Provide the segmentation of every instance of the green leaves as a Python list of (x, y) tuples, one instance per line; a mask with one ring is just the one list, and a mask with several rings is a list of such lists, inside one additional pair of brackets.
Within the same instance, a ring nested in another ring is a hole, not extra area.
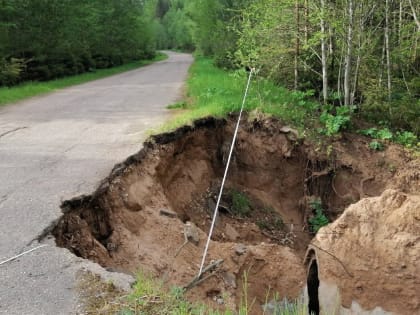
[(312, 202), (311, 201), (310, 206), (314, 212), (315, 210), (315, 215), (311, 218), (308, 220), (310, 225), (311, 231), (315, 233), (322, 227), (328, 224), (329, 222), (328, 218), (325, 216), (323, 208), (320, 200), (316, 200)]
[(355, 106), (342, 106), (338, 107), (326, 106), (325, 107), (320, 117), (320, 121), (325, 127), (320, 131), (328, 136), (332, 136), (336, 134), (340, 131), (344, 130), (349, 127), (351, 120), (352, 115), (355, 109)]
[[(407, 131), (398, 131), (394, 133), (387, 128), (379, 129), (373, 127), (365, 130), (360, 130), (359, 133), (377, 140), (388, 141), (393, 141), (402, 145), (408, 148), (412, 148), (418, 146), (419, 147), (418, 138), (413, 132)], [(384, 148), (383, 144), (377, 141), (372, 141), (369, 145), (370, 148), (374, 150), (383, 150)]]
[[(54, 78), (86, 72), (96, 68), (109, 68), (129, 61), (154, 57), (155, 50), (153, 30), (150, 23), (152, 17), (147, 15), (143, 5), (144, 1), (120, 0), (97, 0), (87, 1), (83, 0), (63, 1), (48, 0), (36, 1), (18, 0), (14, 1), (4, 0), (0, 8), (0, 85), (17, 83), (26, 80), (48, 80)], [(21, 71), (25, 63), (25, 71)]]

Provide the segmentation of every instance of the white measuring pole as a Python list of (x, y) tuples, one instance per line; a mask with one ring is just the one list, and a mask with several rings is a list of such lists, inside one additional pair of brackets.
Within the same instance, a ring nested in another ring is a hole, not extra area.
[(224, 174), (223, 178), (214, 213), (211, 225), (206, 244), (202, 259), (198, 276), (199, 277), (201, 276), (204, 266), (212, 234), (214, 229), (219, 206), (221, 199), (229, 167), (236, 140), (240, 122), (242, 115), (250, 84), (252, 76), (254, 69), (252, 68), (249, 74), (248, 80), (241, 107), (233, 138), (231, 145), (229, 154)]

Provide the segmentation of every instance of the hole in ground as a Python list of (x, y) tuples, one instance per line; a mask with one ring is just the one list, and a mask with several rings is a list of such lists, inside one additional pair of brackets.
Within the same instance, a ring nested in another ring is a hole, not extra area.
[(308, 306), (309, 314), (314, 315), (319, 315), (320, 313), (320, 309), (318, 292), (320, 281), (319, 283), (318, 272), (318, 267), (316, 259), (313, 259), (310, 264), (309, 271), (308, 269), (307, 284), (309, 301)]
[[(311, 145), (297, 141), (294, 132), (276, 120), (268, 119), (263, 121), (243, 121), (241, 126), (215, 231), (209, 250), (208, 263), (212, 260), (223, 259), (223, 264), (209, 279), (188, 292), (189, 299), (212, 302), (207, 292), (220, 292), (225, 307), (233, 308), (240, 303), (245, 280), (250, 300), (255, 300), (254, 308), (258, 309), (267, 299), (268, 292), (292, 299), (300, 294), (304, 286), (306, 274), (302, 261), (308, 244), (313, 236), (308, 222), (315, 215), (313, 203), (317, 202), (330, 220), (334, 220), (346, 206), (368, 195), (379, 195), (392, 175), (372, 176), (376, 164), (383, 156), (369, 151), (352, 138), (333, 145), (331, 155), (322, 155)], [(174, 132), (152, 137), (140, 152), (115, 167), (93, 195), (76, 198), (63, 203), (63, 216), (53, 231), (57, 245), (67, 248), (77, 255), (94, 261), (113, 270), (133, 273), (141, 269), (162, 277), (169, 284), (184, 286), (197, 274), (209, 227), (234, 128), (234, 120), (220, 120), (209, 118), (196, 121), (193, 127), (183, 127)], [(183, 231), (188, 220), (196, 229), (196, 236), (183, 247), (184, 239)]]

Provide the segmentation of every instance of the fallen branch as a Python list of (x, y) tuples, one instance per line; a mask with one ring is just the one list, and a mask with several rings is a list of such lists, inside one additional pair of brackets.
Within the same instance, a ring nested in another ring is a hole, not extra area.
[(214, 274), (207, 275), (206, 277), (202, 278), (203, 274), (205, 274), (205, 273), (213, 270), (219, 267), (224, 261), (223, 259), (219, 259), (212, 263), (211, 263), (206, 267), (202, 270), (201, 274), (200, 274), (195, 277), (185, 286), (184, 287), (185, 290), (188, 290), (195, 286), (196, 286), (203, 282), (214, 275)]

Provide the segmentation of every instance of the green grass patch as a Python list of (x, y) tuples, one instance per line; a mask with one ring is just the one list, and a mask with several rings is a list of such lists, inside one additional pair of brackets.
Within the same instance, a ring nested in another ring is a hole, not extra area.
[(143, 60), (129, 63), (116, 67), (105, 69), (100, 69), (95, 71), (73, 76), (63, 78), (44, 82), (28, 82), (12, 87), (0, 87), (0, 106), (12, 103), (35, 96), (55, 91), (67, 87), (99, 79), (134, 69), (159, 61), (166, 59), (168, 56), (162, 53), (158, 53), (154, 59), (150, 60)]
[(239, 191), (233, 190), (230, 193), (232, 201), (232, 209), (233, 214), (243, 217), (249, 216), (251, 211), (251, 204), (249, 199), (247, 195)]
[[(164, 126), (160, 131), (165, 131), (172, 130), (182, 125), (190, 124), (196, 119), (208, 116), (225, 117), (230, 113), (239, 111), (241, 106), (247, 80), (248, 74), (245, 70), (230, 71), (226, 71), (215, 66), (212, 59), (198, 56), (190, 69), (189, 78), (187, 82), (187, 97), (191, 105), (187, 106), (189, 110), (176, 117)], [(301, 131), (307, 126), (309, 121), (316, 121), (317, 117), (313, 114), (319, 109), (319, 104), (310, 99), (313, 93), (309, 92), (305, 93), (297, 91), (290, 91), (284, 88), (280, 87), (256, 74), (252, 80), (247, 100), (245, 104), (245, 110), (249, 112), (257, 110), (266, 115), (278, 117), (284, 121), (293, 125)]]
[(186, 109), (188, 105), (187, 104), (185, 101), (179, 101), (181, 102), (177, 102), (173, 104), (168, 105), (167, 108), (168, 109)]
[[(223, 311), (211, 309), (210, 307), (197, 303), (192, 303), (187, 301), (184, 296), (184, 289), (177, 287), (173, 287), (167, 291), (162, 284), (158, 282), (150, 276), (140, 272), (137, 277), (137, 281), (131, 294), (119, 302), (120, 308), (118, 312), (112, 314), (125, 315), (165, 315), (169, 314), (180, 315), (231, 315), (235, 314), (242, 315), (250, 315), (253, 304), (248, 301), (249, 298), (247, 294), (248, 287), (248, 283), (246, 275), (244, 275), (242, 302), (238, 310), (227, 310)], [(296, 301), (280, 300), (276, 294), (272, 300), (266, 304), (264, 314), (302, 315), (308, 313), (307, 306), (301, 298)], [(271, 295), (268, 290), (267, 298)]]

